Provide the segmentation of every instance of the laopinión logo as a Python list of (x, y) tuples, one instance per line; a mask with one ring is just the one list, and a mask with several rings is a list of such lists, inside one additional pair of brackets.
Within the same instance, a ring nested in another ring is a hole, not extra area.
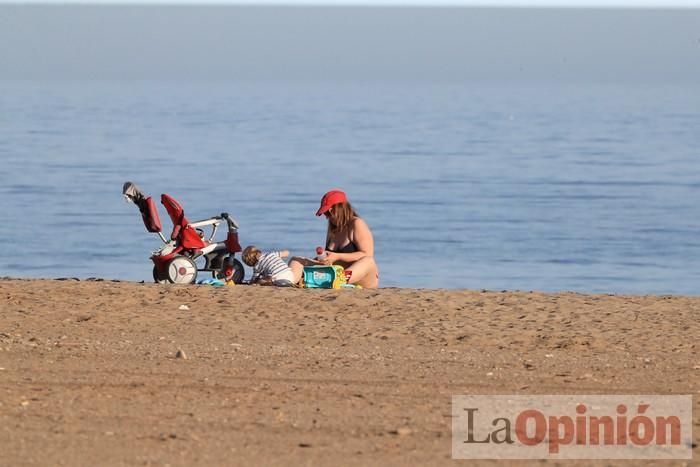
[(452, 399), (452, 457), (457, 459), (692, 459), (692, 395), (484, 395), (473, 396), (455, 395)]

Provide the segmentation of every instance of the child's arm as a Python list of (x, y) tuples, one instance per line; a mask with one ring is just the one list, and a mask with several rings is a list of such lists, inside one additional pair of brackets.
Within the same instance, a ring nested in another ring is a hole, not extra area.
[(287, 250), (282, 250), (278, 251), (273, 252), (280, 257), (283, 258), (289, 256), (290, 252)]
[(253, 274), (250, 280), (251, 285), (252, 284), (255, 283), (259, 280), (262, 275), (262, 271), (259, 269), (258, 265), (256, 265), (253, 270)]

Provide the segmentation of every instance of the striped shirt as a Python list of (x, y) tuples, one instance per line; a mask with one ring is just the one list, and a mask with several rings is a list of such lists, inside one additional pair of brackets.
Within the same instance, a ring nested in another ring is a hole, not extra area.
[(271, 277), (274, 281), (278, 275), (286, 271), (292, 272), (287, 263), (282, 259), (279, 251), (272, 251), (274, 252), (263, 253), (254, 268), (253, 275), (251, 280), (254, 281), (260, 278), (264, 278)]

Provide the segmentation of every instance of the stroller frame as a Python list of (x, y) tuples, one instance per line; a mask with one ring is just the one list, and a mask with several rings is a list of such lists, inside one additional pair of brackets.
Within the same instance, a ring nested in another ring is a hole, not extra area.
[[(166, 194), (161, 194), (161, 201), (173, 223), (173, 229), (169, 239), (163, 234), (159, 214), (154, 200), (140, 191), (136, 185), (131, 182), (125, 182), (122, 192), (127, 201), (135, 203), (140, 211), (147, 231), (157, 234), (164, 243), (159, 249), (153, 252), (150, 258), (154, 264), (153, 271), (154, 281), (158, 283), (173, 283), (188, 284), (195, 283), (199, 272), (211, 272), (213, 277), (219, 279), (224, 278), (231, 279), (236, 283), (242, 283), (244, 276), (244, 266), (235, 258), (235, 254), (242, 251), (238, 238), (238, 225), (234, 218), (224, 211), (221, 215), (190, 223), (184, 215), (184, 209), (174, 198)], [(214, 241), (219, 227), (225, 221), (228, 229), (226, 240), (222, 241)], [(195, 261), (204, 257), (204, 267), (199, 269)], [(211, 234), (205, 240), (204, 227), (211, 227)]]

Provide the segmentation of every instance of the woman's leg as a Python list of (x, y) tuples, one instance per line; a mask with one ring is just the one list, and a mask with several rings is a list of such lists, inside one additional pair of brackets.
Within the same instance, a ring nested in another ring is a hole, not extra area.
[(378, 269), (373, 257), (366, 256), (355, 262), (345, 269), (353, 272), (350, 279), (350, 284), (357, 284), (365, 288), (378, 288)]

